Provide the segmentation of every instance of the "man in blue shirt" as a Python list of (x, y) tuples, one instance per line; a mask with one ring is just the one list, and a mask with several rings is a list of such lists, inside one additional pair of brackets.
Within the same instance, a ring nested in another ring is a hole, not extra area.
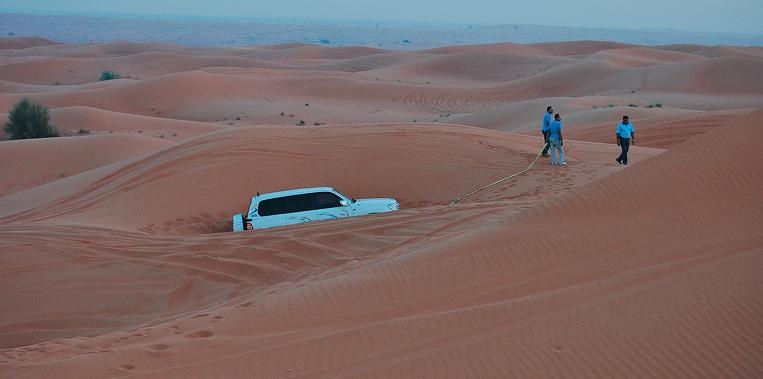
[(544, 157), (548, 157), (548, 151), (550, 146), (549, 144), (548, 137), (549, 125), (553, 120), (552, 116), (553, 110), (552, 106), (548, 106), (546, 112), (543, 117), (541, 124), (540, 130), (543, 136), (545, 145), (541, 155)]
[(623, 121), (616, 127), (616, 137), (617, 145), (621, 147), (621, 154), (616, 160), (619, 164), (628, 165), (628, 156), (627, 156), (630, 144), (636, 145), (635, 134), (635, 129), (632, 123), (629, 122), (629, 116), (623, 116)]
[[(551, 165), (565, 165), (568, 163), (565, 161), (564, 154), (562, 132), (563, 126), (561, 122), (561, 118), (559, 114), (556, 114), (553, 121), (549, 124), (548, 139), (550, 147)], [(557, 150), (559, 154), (559, 160), (556, 159), (556, 154)]]

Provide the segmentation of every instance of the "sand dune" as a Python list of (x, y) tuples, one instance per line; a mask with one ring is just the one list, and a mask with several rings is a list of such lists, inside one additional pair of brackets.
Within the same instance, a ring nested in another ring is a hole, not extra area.
[[(259, 118), (247, 110), (268, 111), (282, 104), (283, 108), (275, 113), (297, 114), (299, 104), (321, 102), (325, 110), (305, 115), (316, 122), (338, 123), (353, 122), (344, 116), (333, 120), (323, 115), (343, 114), (341, 105), (349, 96), (363, 104), (361, 115), (387, 110), (389, 118), (372, 117), (371, 122), (389, 121), (434, 120), (445, 114), (468, 114), (518, 102), (564, 96), (610, 96), (627, 99), (629, 103), (646, 105), (659, 102), (681, 108), (700, 110), (715, 110), (753, 107), (763, 101), (759, 90), (763, 84), (758, 80), (761, 60), (748, 57), (726, 57), (712, 58), (660, 49), (596, 43), (573, 43), (557, 45), (489, 45), (404, 53), (355, 48), (333, 49), (326, 47), (304, 45), (264, 48), (183, 50), (179, 47), (155, 48), (147, 44), (90, 48), (93, 52), (110, 51), (116, 58), (41, 58), (28, 62), (5, 64), (5, 94), (0, 94), (0, 106), (6, 108), (25, 95), (54, 107), (86, 106), (120, 112), (150, 115), (159, 111), (163, 116), (199, 121), (221, 121), (246, 115), (252, 123), (267, 124), (282, 123), (271, 115)], [(95, 81), (103, 67), (111, 67), (145, 80), (122, 81), (101, 87), (64, 86), (38, 87), (14, 87), (8, 80), (38, 82), (51, 85), (62, 78), (68, 78), (60, 83)], [(290, 66), (286, 61), (293, 59), (319, 59), (322, 63)], [(40, 71), (50, 72), (48, 77), (38, 75)], [(223, 72), (237, 76), (220, 76)]]
[(11, 38), (5, 37), (0, 39), (0, 50), (8, 50), (25, 49), (40, 46), (44, 46), (55, 45), (59, 43), (42, 38), (38, 37), (25, 37)]
[(9, 81), (4, 81), (0, 80), (0, 92), (8, 94), (27, 94), (42, 93), (65, 92), (80, 90), (103, 88), (127, 84), (132, 81), (128, 79), (115, 79), (117, 80), (101, 81), (75, 85), (63, 85), (59, 83), (58, 85), (45, 85), (25, 84)]
[[(24, 214), (13, 216), (17, 220), (63, 217), (73, 223), (155, 233), (196, 233), (229, 230), (230, 216), (245, 208), (254, 192), (266, 192), (293, 187), (331, 185), (356, 197), (396, 197), (404, 207), (418, 207), (444, 204), (502, 172), (518, 171), (540, 145), (537, 138), (523, 138), (519, 144), (522, 150), (518, 151), (514, 137), (479, 129), (439, 125), (403, 125), (389, 124), (310, 128), (237, 128), (200, 137), (146, 158), (111, 174), (88, 189), (69, 198), (58, 199), (54, 196)], [(122, 207), (123, 203), (141, 203), (140, 207), (129, 209)], [(419, 187), (413, 177), (430, 183), (425, 187)], [(216, 180), (198, 181), (198, 177), (212, 177)], [(287, 175), (273, 175), (278, 171), (291, 173)], [(424, 154), (428, 159), (414, 159)]]
[[(84, 127), (93, 135), (25, 141), (0, 141), (0, 260), (0, 297), (7, 312), (0, 312), (0, 371), (3, 377), (198, 377), (407, 378), (480, 377), (762, 377), (763, 369), (761, 310), (763, 156), (756, 155), (763, 101), (759, 48), (681, 45), (649, 47), (590, 41), (548, 44), (460, 46), (409, 52), (293, 44), (223, 49), (144, 43), (47, 45), (47, 41), (0, 39), (0, 92), (0, 122), (14, 103), (24, 96), (50, 107), (52, 123), (70, 134)], [(253, 193), (327, 184), (354, 197), (396, 197), (403, 206), (399, 212), (241, 233), (229, 233), (231, 215), (245, 209)], [(564, 115), (568, 166), (554, 167), (543, 157), (527, 172), (451, 205), (458, 196), (526, 168), (539, 153), (539, 118), (548, 104)], [(614, 163), (613, 127), (624, 113), (634, 118), (639, 139), (627, 167)], [(113, 68), (133, 78), (101, 82), (92, 76)]]
[(57, 44), (53, 46), (37, 46), (25, 49), (16, 53), (16, 55), (21, 56), (41, 57), (42, 56), (64, 58), (97, 58), (134, 55), (153, 51), (176, 52), (182, 51), (186, 52), (207, 51), (209, 49), (201, 49), (168, 44), (154, 43), (141, 43), (122, 41), (98, 44)]
[[(80, 135), (83, 128), (86, 134), (127, 133), (169, 140), (179, 140), (221, 129), (227, 126), (214, 123), (208, 123), (162, 118), (161, 111), (154, 110), (149, 112), (152, 116), (147, 116), (109, 111), (101, 109), (82, 106), (56, 108), (50, 111), (50, 122), (55, 126), (65, 135)], [(8, 114), (0, 112), (0, 123), (4, 124), (7, 120)], [(0, 135), (5, 136), (4, 129)]]
[[(540, 122), (547, 106), (553, 106), (556, 113), (560, 114), (568, 130), (577, 129), (581, 123), (604, 122), (612, 123), (617, 121), (625, 114), (636, 119), (648, 117), (675, 115), (697, 112), (690, 110), (677, 108), (657, 107), (647, 108), (650, 104), (638, 99), (610, 96), (589, 96), (585, 97), (553, 97), (516, 102), (508, 105), (493, 108), (480, 112), (454, 116), (450, 121), (459, 124), (516, 132), (539, 132)], [(530, 108), (536, 112), (527, 112)], [(628, 106), (629, 103), (637, 107)]]
[[(478, 183), (525, 165), (537, 144), (537, 138), (515, 135), (504, 136), (481, 129), (435, 125), (356, 125), (313, 129), (238, 130), (212, 134), (185, 143), (175, 151), (165, 150), (155, 156), (129, 164), (96, 170), (98, 177), (93, 180), (91, 172), (65, 179), (77, 190), (66, 192), (58, 182), (0, 199), (0, 209), (10, 210), (19, 203), (37, 204), (30, 210), (17, 209), (2, 221), (24, 226), (34, 218), (37, 225), (50, 225), (50, 232), (72, 242), (83, 229), (90, 235), (111, 235), (102, 227), (130, 229), (153, 234), (199, 233), (228, 230), (230, 213), (246, 205), (252, 191), (318, 184), (317, 180), (330, 180), (339, 188), (356, 196), (397, 196), (406, 206), (420, 208), (392, 218), (367, 218), (352, 221), (358, 231), (371, 230), (365, 239), (389, 248), (412, 238), (410, 228), (442, 233), (450, 228), (462, 229), (464, 216), (473, 217), (475, 222), (486, 222), (478, 215), (486, 212), (478, 207), (467, 206), (453, 213), (446, 208), (430, 206), (445, 203)], [(47, 303), (35, 313), (32, 308), (21, 319), (36, 321), (21, 325), (19, 319), (8, 319), (4, 332), (9, 340), (22, 345), (44, 339), (74, 335), (93, 335), (123, 329), (129, 314), (120, 313), (121, 322), (108, 322), (104, 319), (55, 324), (43, 317), (56, 312), (64, 319), (81, 317), (79, 311), (103, 313), (102, 304), (87, 302), (74, 311), (67, 306)], [(576, 179), (542, 180), (551, 167), (545, 166), (526, 184), (505, 186), (501, 191), (482, 194), (475, 198), (489, 203), (516, 198), (513, 206), (498, 204), (505, 211), (516, 212), (548, 196), (554, 196), (553, 187), (571, 188), (615, 171), (596, 162), (582, 163), (578, 170), (596, 169)], [(264, 261), (256, 264), (265, 270), (250, 271), (241, 262), (227, 268), (208, 270), (194, 263), (200, 256), (186, 260), (190, 271), (203, 274), (206, 280), (217, 280), (244, 275), (247, 281), (272, 284), (301, 275), (298, 270), (291, 274)], [(166, 258), (175, 261), (177, 243), (167, 244), (167, 237), (157, 238), (133, 233), (107, 238), (117, 244), (106, 250), (120, 254), (126, 253), (142, 261), (156, 255), (158, 246), (171, 247)], [(136, 196), (144, 203), (146, 193), (153, 193), (165, 203), (155, 208), (139, 206), (134, 215), (117, 196)], [(184, 183), (183, 174), (190, 166), (194, 172), (206, 172), (219, 178), (211, 182)], [(291, 171), (304, 170), (299, 182), (262, 174), (274, 168)], [(416, 146), (425, 138), (431, 141), (427, 152), (430, 158), (410, 166), (411, 156), (423, 153)], [(10, 247), (28, 239), (21, 228), (9, 227), (3, 231), (19, 238), (10, 238), (6, 246)], [(378, 168), (361, 162), (378, 160), (377, 154), (391, 154), (399, 157)], [(150, 316), (161, 317), (149, 310), (142, 310), (133, 316), (137, 325)], [(250, 167), (235, 164), (243, 154), (259, 165)], [(430, 225), (414, 226), (423, 217), (434, 217), (441, 219)], [(45, 269), (48, 263), (40, 263), (39, 276), (54, 276), (55, 271)], [(124, 279), (137, 285), (149, 279), (143, 274)], [(426, 179), (432, 186), (416, 186), (410, 175)], [(347, 258), (341, 254), (326, 262), (333, 266), (342, 264)], [(79, 288), (98, 278), (71, 279)], [(30, 255), (20, 257), (48, 262), (55, 257)], [(328, 228), (346, 235), (346, 226), (335, 223)], [(269, 149), (251, 149), (251, 141), (264, 142)], [(161, 289), (143, 296), (158, 299), (166, 295)], [(166, 309), (159, 307), (164, 317), (176, 317), (183, 307), (168, 314)], [(191, 250), (203, 240), (192, 237), (186, 242)], [(90, 266), (69, 263), (72, 270), (90, 270)], [(350, 161), (345, 157), (343, 149), (354, 145)], [(114, 217), (94, 221), (94, 214), (109, 214)], [(199, 304), (199, 298), (182, 298), (184, 303)], [(131, 267), (116, 263), (110, 267), (119, 271)], [(66, 304), (77, 304), (87, 298), (70, 298)], [(79, 213), (75, 220), (55, 219), (63, 213), (65, 218)], [(63, 254), (68, 257), (78, 255), (74, 247)], [(398, 225), (391, 233), (387, 231), (389, 220)], [(145, 248), (146, 238), (155, 241), (153, 247)], [(81, 208), (60, 212), (59, 206)], [(164, 278), (165, 273), (150, 271), (151, 275)], [(191, 287), (208, 286), (198, 280)], [(451, 225), (440, 231), (443, 221)], [(385, 175), (395, 180), (379, 181)], [(287, 228), (276, 233), (289, 235)], [(379, 231), (389, 237), (374, 236)], [(48, 221), (37, 219), (43, 213)], [(114, 188), (133, 189), (114, 192)], [(393, 186), (398, 193), (388, 193)], [(124, 275), (108, 271), (108, 275)]]
[[(87, 129), (92, 133), (107, 133), (116, 132), (138, 134), (170, 140), (179, 140), (221, 129), (223, 126), (216, 124), (204, 123), (138, 115), (126, 113), (112, 112), (94, 108), (77, 106), (71, 107), (57, 108), (51, 112), (51, 122), (61, 130), (75, 132), (81, 128)], [(161, 116), (156, 111), (154, 116)]]
[[(637, 126), (638, 145), (660, 148), (670, 148), (679, 145), (696, 136), (727, 123), (732, 123), (738, 118), (750, 112), (750, 109), (700, 112), (683, 113), (679, 115), (648, 117), (633, 117), (634, 122)], [(606, 143), (614, 140), (615, 122), (587, 122), (574, 123), (575, 127), (568, 130), (568, 136), (573, 139)]]
[(697, 55), (709, 57), (742, 57), (763, 58), (763, 50), (760, 46), (748, 47), (745, 48), (729, 46), (722, 46), (704, 47), (704, 46), (692, 53)]
[(641, 92), (674, 92), (689, 93), (743, 95), (756, 92), (761, 85), (759, 77), (752, 74), (763, 69), (763, 61), (759, 60), (732, 58), (712, 58), (657, 66), (623, 70), (601, 61), (585, 62), (577, 62), (546, 71), (539, 75), (524, 79), (529, 83), (521, 83), (528, 86), (532, 83), (537, 87), (535, 91), (537, 97), (558, 96), (564, 94), (573, 94), (578, 96)]
[(500, 52), (521, 53), (530, 53), (561, 56), (572, 56), (592, 54), (604, 50), (633, 47), (635, 45), (601, 41), (574, 41), (570, 42), (560, 42), (529, 44), (500, 43), (492, 44), (460, 46), (453, 46), (424, 50), (424, 52), (431, 53), (445, 54), (460, 53)]
[(153, 52), (150, 51), (126, 56), (118, 56), (106, 58), (43, 58), (4, 65), (0, 75), (0, 79), (31, 84), (58, 85), (68, 85), (98, 82), (103, 71), (114, 71), (126, 78), (135, 78), (142, 79), (156, 77), (172, 73), (196, 70), (208, 67), (252, 67), (277, 68), (281, 66), (260, 60), (226, 56), (195, 56), (166, 52)]
[[(400, 52), (385, 52), (348, 59), (338, 60), (332, 60), (328, 62), (310, 67), (310, 69), (349, 72), (366, 72), (378, 69), (383, 69), (389, 67), (394, 67), (401, 64), (429, 59), (429, 54), (417, 53), (419, 54)], [(382, 78), (388, 79), (383, 76)]]
[(596, 53), (605, 50), (617, 49), (633, 47), (635, 45), (614, 42), (602, 41), (573, 41), (571, 42), (559, 42), (541, 43), (530, 45), (536, 49), (554, 55), (569, 56), (586, 55)]
[(627, 68), (640, 67), (698, 60), (703, 58), (693, 54), (660, 50), (649, 48), (638, 47), (636, 48), (620, 49), (604, 50), (590, 55), (587, 59), (598, 60), (602, 60), (613, 66)]
[(0, 171), (7, 174), (0, 179), (0, 194), (5, 195), (53, 181), (101, 166), (139, 156), (172, 145), (170, 141), (152, 138), (119, 134), (112, 135), (88, 136), (65, 138), (53, 138), (33, 140), (6, 141), (0, 144)]
[(253, 49), (248, 56), (273, 61), (283, 61), (307, 59), (329, 59), (333, 60), (342, 59), (349, 59), (386, 52), (386, 50), (364, 47), (353, 46), (347, 47), (337, 47), (333, 48), (306, 44), (287, 44), (283, 45), (275, 45), (259, 49)]
[[(315, 377), (440, 377), (449, 375), (514, 376), (556, 376), (566, 373), (637, 376), (647, 371), (656, 376), (701, 376), (710, 372), (723, 376), (755, 376), (763, 371), (756, 342), (762, 333), (756, 322), (760, 284), (760, 232), (757, 209), (747, 206), (743, 212), (725, 212), (732, 205), (757, 201), (760, 178), (740, 173), (760, 170), (763, 160), (742, 159), (758, 134), (759, 112), (743, 120), (717, 129), (631, 168), (518, 213), (509, 211), (503, 218), (464, 222), (479, 227), (465, 230), (451, 225), (429, 235), (427, 244), (420, 240), (373, 254), (353, 248), (345, 228), (314, 225), (299, 229), (301, 239), (291, 241), (291, 253), (315, 262), (299, 268), (302, 278), (261, 293), (247, 295), (226, 305), (127, 333), (113, 332), (87, 341), (78, 347), (67, 341), (37, 344), (35, 350), (10, 350), (4, 359), (14, 363), (13, 373), (25, 373), (20, 359), (35, 360), (35, 374), (50, 370), (87, 376), (115, 375), (121, 372), (169, 377), (252, 374), (273, 377), (291, 374)], [(268, 238), (243, 235), (207, 240), (209, 245), (265, 243), (263, 249), (291, 233), (282, 229)], [(401, 238), (395, 225), (376, 230), (377, 236)], [(195, 262), (216, 262), (216, 270), (236, 269), (218, 254), (215, 259)], [(158, 254), (158, 259), (191, 260), (197, 255)], [(136, 258), (142, 254), (122, 246), (116, 254)], [(320, 250), (326, 243), (343, 245), (343, 250)], [(59, 228), (60, 238), (71, 241), (70, 231)], [(706, 221), (723, 214), (723, 226)], [(244, 271), (227, 281), (244, 281)], [(451, 212), (466, 212), (468, 204)], [(695, 164), (685, 164), (687, 155)]]
[(386, 70), (378, 69), (367, 73), (371, 75), (377, 75), (388, 78), (392, 77), (411, 78), (435, 80), (439, 83), (457, 82), (478, 83), (488, 83), (505, 82), (531, 76), (555, 66), (567, 63), (571, 60), (560, 58), (525, 54), (493, 53), (484, 52), (479, 54), (469, 53), (455, 53), (444, 55), (436, 55), (426, 60), (392, 66)]

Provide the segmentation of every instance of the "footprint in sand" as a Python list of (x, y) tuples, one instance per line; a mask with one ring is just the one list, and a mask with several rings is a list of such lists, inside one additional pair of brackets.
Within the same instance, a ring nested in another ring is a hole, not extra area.
[(168, 356), (173, 354), (173, 350), (170, 350), (170, 346), (165, 344), (155, 344), (150, 346), (149, 345), (149, 350), (148, 352), (153, 355), (159, 357), (163, 357)]
[(150, 349), (156, 351), (162, 351), (167, 350), (169, 349), (169, 345), (163, 344), (155, 344), (150, 346)]
[(199, 331), (193, 332), (185, 335), (186, 338), (207, 338), (212, 336), (214, 334), (210, 331), (205, 330), (201, 330)]
[(131, 371), (135, 369), (136, 367), (136, 366), (129, 364), (124, 364), (118, 367), (119, 370), (127, 371)]

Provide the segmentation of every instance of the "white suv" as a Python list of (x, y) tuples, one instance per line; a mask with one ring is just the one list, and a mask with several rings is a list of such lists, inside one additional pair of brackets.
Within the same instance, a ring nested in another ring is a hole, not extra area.
[(233, 216), (233, 231), (238, 231), (267, 228), (316, 221), (358, 216), (395, 211), (399, 209), (399, 204), (395, 199), (387, 198), (352, 199), (329, 187), (314, 187), (259, 194), (253, 197), (246, 215), (240, 213)]

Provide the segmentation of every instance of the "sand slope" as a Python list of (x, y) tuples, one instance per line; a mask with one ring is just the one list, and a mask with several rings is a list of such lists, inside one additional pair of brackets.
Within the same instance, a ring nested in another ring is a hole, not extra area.
[[(27, 141), (0, 141), (3, 188), (16, 192), (0, 197), (0, 297), (7, 312), (0, 312), (0, 377), (298, 377), (302, 378), (763, 377), (763, 325), (760, 320), (763, 284), (763, 157), (754, 153), (763, 137), (759, 48), (684, 45), (647, 47), (589, 41), (550, 44), (461, 46), (405, 53), (357, 47), (337, 48), (299, 44), (222, 49), (129, 43), (40, 46), (0, 51), (0, 111), (26, 96), (49, 106), (54, 123), (68, 131), (87, 128), (94, 135)], [(326, 184), (354, 197), (396, 197), (403, 206), (399, 212), (243, 233), (230, 233), (230, 216), (246, 208), (252, 193)], [(553, 105), (564, 115), (568, 166), (553, 167), (543, 158), (529, 171), (451, 206), (451, 199), (527, 167), (541, 148), (537, 130), (545, 105)], [(633, 116), (640, 142), (631, 152), (631, 166), (615, 165), (618, 148), (611, 142), (614, 125), (624, 113)], [(137, 78), (75, 85), (104, 63), (140, 74)], [(51, 179), (66, 167), (71, 173)]]
[[(309, 128), (239, 128), (203, 136), (155, 154), (117, 170), (80, 193), (59, 199), (53, 196), (36, 204), (29, 211), (12, 216), (15, 221), (50, 220), (80, 224), (154, 233), (195, 233), (230, 230), (230, 215), (245, 209), (254, 192), (266, 192), (296, 187), (331, 185), (353, 197), (395, 197), (406, 207), (420, 207), (446, 203), (477, 186), (501, 174), (515, 172), (527, 165), (540, 146), (539, 138), (505, 135), (487, 130), (443, 125), (387, 124)], [(604, 152), (608, 166), (615, 147), (599, 146), (594, 151)], [(660, 152), (645, 150), (643, 156), (636, 150), (633, 155), (636, 161)], [(571, 159), (575, 159), (577, 145), (568, 142)], [(428, 184), (422, 187), (416, 180), (422, 180)], [(588, 153), (587, 160), (598, 161)], [(124, 208), (123, 204), (137, 204)]]
[[(25, 373), (20, 357), (36, 361), (35, 374), (52, 371), (90, 376), (115, 375), (121, 372), (168, 377), (208, 376), (401, 377), (434, 377), (453, 376), (508, 377), (576, 375), (625, 376), (716, 376), (755, 377), (763, 373), (758, 341), (763, 333), (758, 322), (762, 236), (759, 225), (760, 206), (738, 206), (759, 203), (760, 177), (740, 173), (760, 171), (763, 159), (741, 159), (761, 133), (757, 124), (761, 111), (743, 120), (717, 128), (663, 154), (520, 213), (510, 212), (499, 221), (431, 239), (424, 245), (408, 242), (413, 248), (398, 247), (364, 257), (327, 224), (295, 229), (302, 236), (299, 243), (321, 250), (326, 243), (339, 243), (343, 250), (326, 249), (328, 256), (343, 256), (351, 262), (260, 293), (247, 295), (227, 306), (171, 322), (143, 328), (131, 335), (111, 333), (76, 347), (67, 342), (38, 345), (37, 351), (11, 350), (4, 359), (14, 362), (13, 373)], [(209, 241), (211, 245), (274, 241), (283, 231), (266, 238), (243, 234)]]
[(0, 144), (0, 172), (8, 173), (0, 178), (0, 194), (4, 195), (30, 188), (112, 163), (138, 157), (171, 145), (172, 142), (158, 139), (120, 134), (99, 135), (64, 138), (52, 138), (32, 140), (5, 141)]

